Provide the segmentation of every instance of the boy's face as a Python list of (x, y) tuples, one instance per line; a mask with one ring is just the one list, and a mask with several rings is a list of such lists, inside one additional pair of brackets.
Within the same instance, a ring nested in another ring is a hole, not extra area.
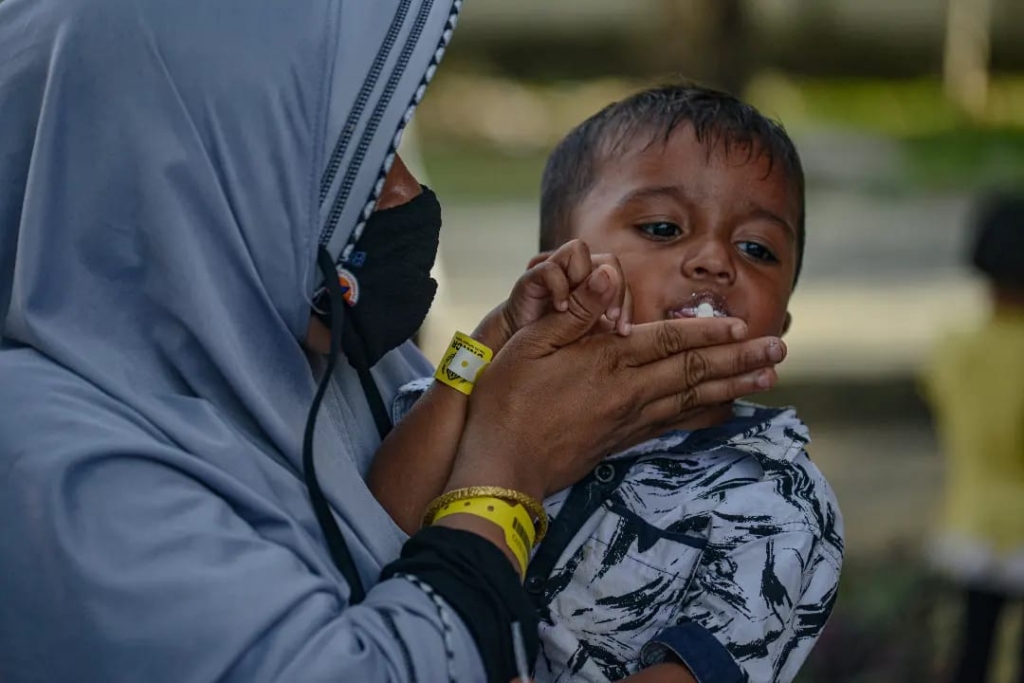
[(788, 307), (797, 261), (797, 228), (800, 218), (799, 198), (778, 163), (770, 172), (767, 157), (748, 158), (746, 149), (737, 148), (726, 157), (720, 144), (709, 157), (708, 148), (696, 139), (689, 125), (675, 129), (664, 145), (660, 139), (645, 148), (643, 137), (627, 153), (604, 162), (594, 186), (572, 213), (573, 236), (583, 239), (594, 253), (611, 253), (618, 256), (633, 295), (633, 320), (638, 323), (703, 314), (727, 315), (745, 320), (751, 337), (783, 334), (789, 323)]

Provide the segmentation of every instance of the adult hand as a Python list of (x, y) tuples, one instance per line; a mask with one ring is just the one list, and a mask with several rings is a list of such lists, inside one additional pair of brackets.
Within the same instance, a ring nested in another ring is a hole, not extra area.
[(614, 269), (602, 264), (572, 293), (566, 312), (554, 312), (516, 334), (481, 375), (471, 397), (466, 425), (448, 488), (489, 484), (515, 488), (540, 499), (579, 480), (607, 455), (657, 435), (710, 406), (771, 388), (777, 378), (773, 367), (785, 357), (785, 345), (774, 336), (745, 341), (746, 325), (736, 318), (669, 320), (635, 326), (628, 338), (612, 333), (589, 334), (616, 295)]

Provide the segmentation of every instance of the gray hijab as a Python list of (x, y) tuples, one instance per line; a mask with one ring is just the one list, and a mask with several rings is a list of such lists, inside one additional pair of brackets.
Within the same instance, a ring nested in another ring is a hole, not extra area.
[[(357, 236), (375, 202), (398, 140), (451, 35), (460, 0), (319, 0), (300, 2), (237, 0), (4, 0), (0, 5), (0, 582), (0, 680), (279, 680), (320, 680), (309, 671), (289, 679), (296, 652), (325, 636), (316, 627), (281, 636), (274, 625), (297, 609), (314, 609), (298, 593), (342, 611), (348, 590), (328, 557), (301, 476), (301, 436), (317, 378), (302, 348), (318, 278), (315, 257), (321, 242), (337, 257)], [(318, 420), (316, 446), (318, 475), (367, 587), (398, 552), (404, 538), (361, 481), (379, 439), (354, 371), (341, 362)], [(431, 369), (408, 344), (390, 353), (373, 370), (387, 403), (400, 384)], [(271, 632), (283, 642), (256, 648)]]

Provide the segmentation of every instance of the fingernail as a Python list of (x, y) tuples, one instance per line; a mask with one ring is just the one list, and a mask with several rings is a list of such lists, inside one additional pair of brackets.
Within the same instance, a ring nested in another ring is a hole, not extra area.
[(736, 323), (731, 327), (731, 331), (732, 335), (735, 340), (740, 340), (745, 338), (747, 333), (747, 325), (741, 321)]
[(555, 303), (556, 310), (563, 312), (567, 310), (568, 306), (568, 301), (564, 300), (561, 300)]
[(780, 342), (774, 340), (770, 342), (769, 341), (768, 354), (769, 359), (774, 362), (780, 362), (784, 356), (784, 351)]
[(768, 371), (763, 371), (757, 375), (756, 383), (759, 388), (766, 389), (770, 388), (772, 383), (771, 375)]
[(588, 282), (588, 288), (595, 293), (602, 293), (608, 290), (608, 289), (611, 284), (610, 278), (604, 270), (600, 270), (591, 275)]
[(607, 313), (607, 317), (611, 320), (617, 320), (621, 313), (621, 309), (618, 307), (614, 307), (609, 309)]
[(632, 329), (632, 324), (627, 322), (621, 325), (621, 336), (627, 336), (631, 333)]

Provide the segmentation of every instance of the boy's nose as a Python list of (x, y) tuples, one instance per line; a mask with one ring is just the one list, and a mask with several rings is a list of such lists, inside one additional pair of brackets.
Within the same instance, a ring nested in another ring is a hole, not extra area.
[(731, 284), (735, 277), (735, 270), (728, 247), (714, 240), (708, 240), (699, 245), (694, 245), (684, 258), (682, 265), (683, 274), (689, 279), (712, 281), (716, 284)]

